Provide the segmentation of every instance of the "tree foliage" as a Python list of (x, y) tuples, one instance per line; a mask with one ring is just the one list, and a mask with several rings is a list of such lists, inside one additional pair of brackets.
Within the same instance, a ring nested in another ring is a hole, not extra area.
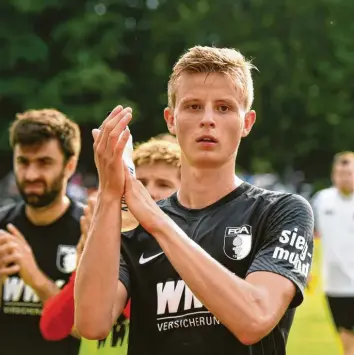
[(83, 125), (94, 122), (101, 122), (107, 111), (119, 103), (132, 105), (135, 113), (132, 131), (136, 140), (142, 140), (166, 130), (161, 111), (167, 103), (166, 86), (172, 65), (184, 50), (196, 44), (236, 47), (253, 61), (260, 71), (254, 73), (257, 122), (252, 134), (241, 144), (239, 162), (244, 168), (252, 170), (275, 170), (281, 172), (290, 167), (304, 171), (312, 179), (322, 178), (328, 174), (329, 159), (336, 151), (354, 149), (353, 95), (354, 59), (353, 23), (354, 3), (349, 0), (314, 0), (310, 2), (287, 0), (217, 0), (118, 0), (93, 1), (45, 0), (9, 0), (0, 4), (1, 81), (0, 90), (1, 115), (0, 126), (2, 148), (7, 145), (7, 126), (17, 112), (30, 108), (55, 107), (63, 111)]

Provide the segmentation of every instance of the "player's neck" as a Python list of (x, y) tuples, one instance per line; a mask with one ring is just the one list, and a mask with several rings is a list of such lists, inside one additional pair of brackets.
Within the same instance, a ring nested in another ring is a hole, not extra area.
[(70, 199), (65, 195), (59, 195), (57, 199), (50, 205), (42, 208), (34, 208), (26, 204), (26, 214), (28, 219), (35, 225), (48, 225), (54, 222), (58, 219), (65, 213), (68, 208), (70, 204)]
[(193, 209), (200, 209), (209, 206), (222, 198), (232, 191), (242, 183), (242, 180), (235, 176), (235, 165), (233, 161), (217, 168), (196, 168), (182, 163), (181, 170), (181, 186), (178, 195), (179, 202), (185, 207)]

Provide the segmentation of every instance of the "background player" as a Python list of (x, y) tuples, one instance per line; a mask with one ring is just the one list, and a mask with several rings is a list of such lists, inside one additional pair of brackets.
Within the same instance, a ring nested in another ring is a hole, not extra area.
[(75, 266), (75, 249), (80, 237), (80, 226), (79, 221), (84, 209), (66, 196), (66, 188), (68, 180), (75, 171), (80, 151), (81, 144), (79, 127), (62, 113), (53, 109), (27, 111), (17, 116), (10, 129), (10, 142), (13, 149), (13, 162), (17, 185), (23, 199), (20, 203), (4, 207), (0, 211), (0, 275), (3, 279), (2, 303), (0, 311), (1, 355), (21, 355), (31, 353), (38, 355), (77, 355), (80, 341), (71, 337), (58, 342), (48, 342), (42, 336), (39, 329), (39, 321), (43, 303), (59, 292), (59, 287), (66, 283)]
[(315, 213), (316, 231), (320, 237), (323, 250), (322, 261), (323, 285), (332, 317), (339, 334), (344, 350), (345, 355), (354, 355), (354, 192), (354, 152), (344, 152), (335, 155), (332, 170), (332, 178), (333, 186), (317, 193), (313, 200), (313, 205)]
[(180, 149), (178, 144), (173, 139), (174, 137), (166, 134), (160, 139), (152, 138), (151, 140), (136, 146), (133, 155), (133, 159), (136, 169), (136, 177), (145, 187), (152, 198), (156, 201), (164, 199), (176, 192), (180, 185)]

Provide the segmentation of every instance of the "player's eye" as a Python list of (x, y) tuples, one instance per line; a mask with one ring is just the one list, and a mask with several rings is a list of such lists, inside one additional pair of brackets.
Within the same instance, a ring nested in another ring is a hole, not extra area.
[(222, 105), (218, 106), (218, 111), (222, 112), (226, 112), (229, 111), (229, 107), (226, 105)]
[(159, 187), (162, 188), (170, 188), (171, 186), (169, 184), (165, 183), (159, 183)]
[(197, 104), (192, 104), (188, 106), (190, 109), (194, 111), (199, 110), (201, 109), (201, 105)]
[(23, 166), (27, 166), (29, 163), (27, 159), (23, 158), (18, 158), (17, 161), (18, 164)]
[(49, 166), (53, 164), (53, 161), (50, 159), (42, 159), (44, 160), (40, 160), (39, 163), (41, 166)]

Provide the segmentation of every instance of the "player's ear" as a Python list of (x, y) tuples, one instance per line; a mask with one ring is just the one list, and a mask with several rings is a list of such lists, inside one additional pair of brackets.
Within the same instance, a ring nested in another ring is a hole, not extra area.
[(253, 110), (251, 110), (245, 114), (243, 125), (242, 133), (242, 137), (247, 137), (250, 132), (256, 120), (256, 112)]
[(175, 122), (174, 111), (172, 108), (168, 107), (167, 106), (164, 110), (164, 118), (166, 122), (169, 132), (173, 135), (175, 135), (175, 130), (176, 132), (175, 126)]
[(77, 157), (73, 156), (71, 156), (67, 161), (65, 166), (64, 173), (66, 178), (69, 179), (70, 179), (75, 172), (77, 167), (78, 160)]

